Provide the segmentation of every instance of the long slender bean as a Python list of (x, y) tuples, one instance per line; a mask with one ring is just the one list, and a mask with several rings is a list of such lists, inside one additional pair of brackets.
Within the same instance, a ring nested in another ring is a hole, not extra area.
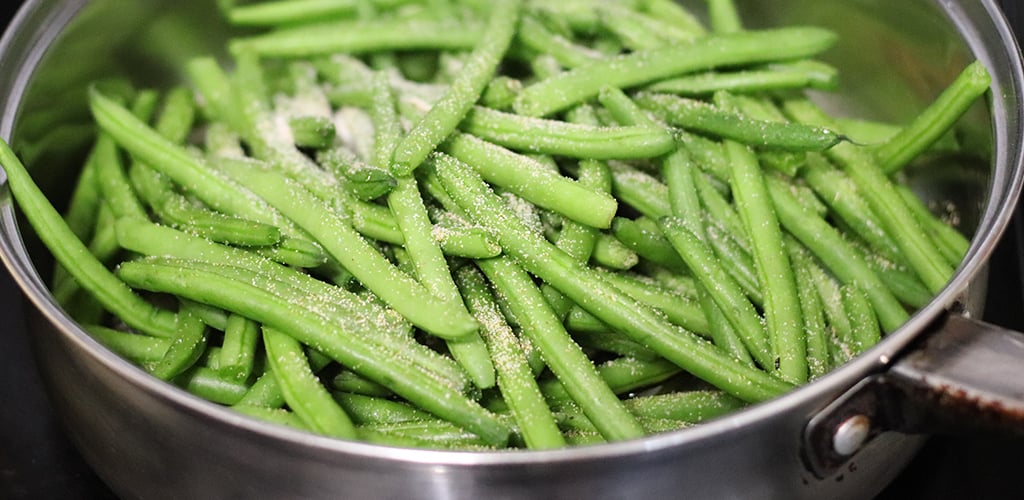
[(749, 236), (760, 284), (764, 292), (764, 311), (767, 329), (773, 352), (776, 357), (775, 368), (783, 378), (795, 383), (801, 383), (807, 381), (806, 344), (796, 282), (782, 239), (782, 233), (766, 184), (755, 155), (746, 146), (733, 142), (726, 142), (726, 149), (733, 166), (731, 184), (737, 210), (744, 222)]
[(551, 77), (529, 86), (517, 97), (514, 108), (518, 113), (529, 116), (545, 116), (564, 109), (597, 95), (606, 86), (628, 88), (687, 73), (721, 66), (747, 64), (812, 56), (832, 46), (837, 38), (833, 33), (816, 28), (784, 28), (775, 30), (753, 31), (735, 34), (709, 36), (687, 43), (607, 58)]
[[(912, 269), (917, 273), (932, 293), (938, 293), (946, 284), (954, 270), (938, 253), (914, 216), (902, 200), (891, 182), (880, 169), (870, 154), (854, 145), (843, 143), (830, 149), (825, 153), (843, 168), (855, 183), (873, 211), (878, 217), (886, 231), (895, 241)], [(784, 104), (784, 110), (799, 122), (828, 126), (834, 121), (808, 99), (789, 99)]]
[(519, 151), (601, 160), (612, 159), (639, 159), (657, 157), (670, 151), (674, 146), (674, 139), (664, 128), (644, 126), (600, 127), (538, 118), (524, 117), (482, 107), (474, 107), (460, 125), (463, 130), (482, 139)]
[(588, 188), (568, 178), (547, 169), (540, 164), (524, 156), (466, 134), (455, 134), (446, 142), (444, 149), (451, 155), (472, 166), (489, 182), (507, 189), (540, 207), (550, 209), (578, 222), (599, 228), (608, 228), (618, 207), (614, 198), (605, 193)]
[(522, 8), (522, 0), (508, 0), (495, 5), (482, 38), (469, 58), (463, 70), (453, 82), (449, 90), (414, 126), (396, 148), (392, 162), (392, 170), (400, 176), (407, 176), (425, 160), (430, 153), (448, 136), (452, 133), (483, 92), (512, 41)]
[(744, 366), (713, 346), (661, 318), (657, 313), (637, 302), (530, 231), (510, 213), (503, 203), (470, 168), (450, 157), (439, 155), (435, 157), (437, 173), (454, 199), (478, 222), (493, 228), (504, 250), (532, 273), (541, 277), (600, 319), (697, 376), (745, 400), (761, 400), (788, 390), (790, 385), (760, 371)]
[(310, 368), (299, 343), (291, 336), (264, 325), (263, 332), (263, 343), (267, 350), (267, 358), (274, 376), (287, 404), (310, 429), (322, 434), (345, 439), (354, 439), (357, 435), (356, 429), (350, 418), (333, 399), (330, 394), (319, 382)]
[(158, 260), (126, 262), (119, 269), (119, 276), (139, 287), (153, 291), (168, 292), (244, 315), (288, 334), (303, 343), (314, 347), (349, 367), (377, 381), (387, 383), (392, 390), (430, 412), (464, 426), (491, 444), (499, 445), (506, 442), (509, 431), (505, 425), (455, 389), (422, 376), (419, 371), (405, 364), (386, 358), (372, 346), (354, 336), (337, 334), (337, 325), (312, 311), (307, 314), (296, 313), (294, 307), (278, 302), (273, 295), (262, 289), (242, 281), (221, 278), (213, 273), (189, 269), (179, 264), (183, 261), (162, 263)]
[(921, 113), (912, 122), (874, 150), (874, 154), (883, 172), (890, 174), (900, 169), (931, 146), (948, 132), (963, 115), (991, 86), (991, 77), (981, 61), (975, 61), (967, 66), (953, 82)]
[(643, 92), (637, 96), (638, 104), (658, 114), (668, 123), (685, 129), (714, 135), (752, 146), (791, 151), (820, 151), (825, 150), (841, 142), (842, 136), (827, 128), (787, 122), (776, 122), (750, 118), (737, 113), (726, 111), (701, 101), (683, 98), (666, 94), (655, 94)]
[(503, 398), (516, 420), (527, 446), (531, 448), (550, 448), (563, 446), (565, 442), (558, 430), (550, 411), (541, 394), (527, 360), (514, 333), (503, 317), (484, 279), (476, 269), (467, 265), (456, 270), (455, 277), (470, 310), (481, 325), (481, 332), (495, 360), (494, 366), (497, 371), (497, 383)]
[(229, 174), (244, 178), (239, 180), (317, 239), (327, 252), (359, 280), (389, 305), (426, 331), (444, 338), (458, 339), (475, 333), (478, 325), (464, 310), (453, 308), (433, 296), (417, 282), (397, 269), (355, 232), (353, 228), (338, 216), (332, 216), (334, 210), (285, 176), (270, 170), (234, 169)]

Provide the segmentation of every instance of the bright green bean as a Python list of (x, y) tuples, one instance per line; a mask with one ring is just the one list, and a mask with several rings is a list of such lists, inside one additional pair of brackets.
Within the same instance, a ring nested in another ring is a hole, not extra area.
[(897, 171), (929, 148), (949, 131), (955, 124), (982, 95), (990, 89), (991, 78), (982, 61), (975, 61), (966, 67), (954, 81), (923, 111), (909, 124), (883, 144), (879, 145), (873, 152), (883, 172), (889, 174)]
[(723, 265), (714, 256), (710, 248), (696, 237), (688, 228), (688, 224), (675, 217), (665, 217), (658, 222), (668, 239), (677, 250), (699, 283), (701, 283), (739, 336), (754, 359), (766, 370), (770, 370), (776, 365), (769, 338), (758, 314), (737, 283), (725, 270)]
[[(868, 152), (851, 144), (840, 144), (826, 151), (826, 155), (842, 167), (854, 182), (889, 235), (897, 244), (912, 269), (916, 272), (932, 293), (938, 293), (952, 276), (953, 270), (937, 251), (911, 211), (902, 200), (891, 182), (880, 169)], [(785, 111), (798, 121), (816, 125), (831, 126), (833, 120), (807, 99), (789, 99), (784, 104)]]
[(855, 284), (844, 284), (841, 289), (843, 304), (851, 321), (852, 335), (849, 341), (854, 355), (862, 353), (880, 340), (881, 334), (878, 321), (870, 302), (862, 289)]
[(640, 126), (602, 127), (520, 116), (482, 107), (475, 107), (467, 115), (461, 126), (464, 131), (487, 141), (519, 151), (599, 160), (614, 159), (639, 159), (657, 157), (670, 151), (674, 145), (674, 138), (662, 128)]
[(213, 305), (251, 318), (267, 326), (286, 332), (301, 342), (314, 347), (347, 366), (378, 382), (386, 383), (395, 392), (434, 414), (447, 418), (479, 435), (488, 442), (497, 445), (505, 443), (509, 432), (507, 427), (452, 387), (423, 376), (421, 371), (405, 363), (397, 362), (356, 336), (339, 334), (336, 323), (309, 309), (296, 313), (295, 307), (281, 303), (274, 295), (248, 282), (222, 278), (214, 273), (182, 267), (183, 261), (170, 261), (151, 260), (126, 262), (119, 269), (119, 276), (139, 287), (154, 291), (166, 292)]
[(756, 147), (794, 151), (820, 151), (828, 149), (842, 141), (842, 136), (835, 132), (826, 128), (795, 123), (766, 121), (746, 117), (737, 113), (726, 111), (701, 101), (689, 99), (667, 94), (656, 94), (643, 92), (637, 95), (637, 103), (647, 109), (654, 112), (671, 125), (682, 127), (688, 130), (710, 134)]
[(268, 33), (236, 38), (229, 43), (229, 50), (233, 53), (250, 51), (262, 57), (298, 58), (339, 53), (363, 53), (390, 50), (441, 49), (463, 50), (473, 48), (480, 43), (485, 32), (480, 24), (475, 22), (455, 22), (451, 20), (382, 18), (375, 20), (343, 20), (282, 28)]
[(755, 155), (745, 146), (731, 141), (726, 143), (726, 149), (733, 166), (731, 182), (732, 192), (737, 210), (747, 229), (760, 284), (764, 295), (764, 315), (773, 353), (776, 357), (775, 369), (784, 379), (796, 383), (807, 381), (806, 344), (798, 294), (795, 280), (788, 256), (783, 245), (781, 229), (761, 170)]
[(645, 91), (673, 94), (684, 96), (704, 96), (719, 91), (727, 91), (735, 93), (752, 93), (807, 88), (825, 90), (834, 90), (838, 84), (838, 71), (832, 66), (815, 60), (802, 60), (797, 62), (771, 64), (750, 69), (734, 71), (714, 71), (690, 75), (659, 81), (646, 87)]
[(777, 181), (769, 183), (769, 192), (780, 221), (784, 227), (817, 256), (843, 283), (856, 283), (871, 298), (871, 302), (886, 330), (893, 331), (904, 323), (909, 317), (899, 302), (856, 251), (848, 244), (836, 230), (823, 219), (803, 209), (788, 191), (786, 186)]
[(508, 48), (514, 35), (522, 8), (521, 0), (508, 0), (497, 4), (493, 7), (485, 32), (461, 72), (453, 82), (449, 90), (414, 126), (396, 148), (392, 164), (393, 171), (400, 176), (407, 176), (425, 160), (430, 153), (448, 136), (452, 133), (483, 92)]
[(222, 348), (220, 352), (220, 371), (239, 380), (247, 380), (252, 373), (260, 336), (259, 327), (254, 321), (232, 313), (228, 318), (223, 337)]
[(754, 31), (735, 34), (710, 36), (698, 39), (691, 43), (680, 44), (602, 59), (588, 65), (573, 69), (526, 87), (516, 100), (514, 108), (518, 113), (529, 116), (546, 116), (596, 96), (602, 88), (607, 86), (628, 88), (687, 73), (721, 66), (758, 63), (811, 56), (828, 48), (834, 44), (836, 38), (833, 33), (816, 28), (785, 28), (776, 30)]
[(475, 333), (477, 323), (464, 311), (450, 307), (435, 297), (412, 278), (398, 270), (338, 216), (333, 216), (333, 209), (285, 176), (271, 170), (234, 169), (228, 174), (240, 177), (240, 181), (317, 239), (327, 252), (350, 272), (365, 286), (413, 323), (433, 334), (445, 338), (457, 339)]
[(529, 448), (552, 448), (564, 446), (564, 441), (536, 383), (531, 369), (516, 336), (503, 317), (484, 279), (476, 269), (467, 265), (455, 270), (455, 277), (468, 307), (481, 326), (481, 333), (491, 352), (497, 372), (497, 383), (503, 399), (510, 409)]
[(618, 207), (614, 198), (607, 194), (584, 186), (568, 178), (547, 169), (539, 163), (524, 156), (466, 134), (455, 134), (445, 143), (444, 148), (451, 155), (472, 166), (490, 183), (505, 188), (540, 207), (554, 211), (583, 224), (598, 228), (608, 228)]
[(333, 399), (330, 394), (320, 383), (312, 371), (299, 343), (292, 337), (275, 329), (263, 326), (263, 343), (267, 351), (267, 359), (287, 404), (310, 429), (325, 435), (347, 439), (354, 439), (357, 435), (354, 425), (349, 417)]
[(455, 200), (478, 222), (492, 228), (506, 253), (532, 273), (543, 279), (603, 321), (699, 377), (744, 399), (759, 400), (776, 395), (789, 389), (790, 385), (761, 372), (742, 365), (710, 344), (670, 323), (648, 308), (643, 306), (567, 255), (558, 250), (525, 227), (473, 171), (453, 158), (438, 154), (435, 161), (438, 174)]
[(83, 289), (89, 291), (106, 308), (131, 327), (151, 335), (164, 338), (172, 338), (177, 336), (179, 325), (178, 317), (170, 312), (155, 307), (138, 296), (94, 257), (75, 235), (32, 180), (27, 170), (7, 144), (0, 140), (0, 162), (7, 176), (7, 181), (13, 194), (29, 222), (60, 265), (68, 271)]
[(547, 306), (539, 290), (525, 271), (506, 257), (477, 261), (477, 264), (509, 305), (520, 322), (522, 331), (539, 348), (548, 367), (559, 379), (573, 399), (594, 422), (606, 440), (620, 440), (641, 436), (644, 432), (623, 407), (621, 402), (599, 376), (592, 363), (578, 346), (572, 340), (552, 311)]

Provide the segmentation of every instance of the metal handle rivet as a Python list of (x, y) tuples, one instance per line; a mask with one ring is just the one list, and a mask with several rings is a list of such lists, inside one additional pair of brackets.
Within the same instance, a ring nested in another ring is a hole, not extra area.
[(871, 426), (871, 419), (864, 415), (856, 415), (847, 419), (838, 426), (833, 436), (833, 448), (835, 452), (842, 456), (848, 456), (853, 454), (864, 444), (868, 437)]

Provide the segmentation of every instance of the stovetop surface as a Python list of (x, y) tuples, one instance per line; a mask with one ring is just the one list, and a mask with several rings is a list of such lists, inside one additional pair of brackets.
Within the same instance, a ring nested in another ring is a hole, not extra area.
[[(115, 497), (84, 462), (60, 429), (47, 399), (32, 358), (21, 310), (23, 303), (16, 286), (6, 272), (0, 272), (0, 335), (3, 339), (0, 349), (0, 499), (36, 499), (97, 500)], [(941, 436), (932, 438), (915, 460), (878, 498), (885, 500), (936, 499), (1024, 499), (1024, 459), (1024, 439), (1001, 436)], [(1024, 253), (1024, 223), (1018, 214), (1009, 233), (996, 251), (992, 264), (1001, 271), (991, 275), (987, 312), (984, 319), (1003, 326), (1024, 331), (1024, 279), (1022, 261)], [(1004, 10), (1019, 33), (1024, 33), (1024, 10), (1017, 0), (1003, 0)], [(8, 1), (0, 4), (0, 27), (5, 25), (20, 1)]]

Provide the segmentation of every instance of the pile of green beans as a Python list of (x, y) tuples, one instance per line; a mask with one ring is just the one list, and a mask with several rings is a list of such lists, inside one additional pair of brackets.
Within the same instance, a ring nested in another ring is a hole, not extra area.
[(901, 169), (920, 155), (959, 149), (951, 129), (991, 84), (983, 65), (972, 63), (918, 118), (902, 126), (829, 116), (807, 96), (837, 89), (837, 69), (815, 58), (837, 43), (834, 33), (813, 26), (747, 30), (731, 0), (709, 0), (703, 21), (681, 4), (665, 0), (543, 2), (536, 0), (269, 0), (222, 7), (227, 20), (246, 31), (229, 42), (234, 70), (228, 73), (213, 57), (197, 57), (186, 66), (187, 86), (161, 90), (97, 84), (88, 91), (97, 136), (64, 214), (53, 208), (9, 146), (0, 143), (0, 161), (17, 204), (58, 262), (51, 281), (55, 298), (96, 340), (163, 380), (251, 417), (327, 436), (397, 446), (453, 449), (550, 448), (628, 439), (689, 426), (785, 393), (840, 366), (901, 325), (949, 281), (969, 242), (900, 183)]

